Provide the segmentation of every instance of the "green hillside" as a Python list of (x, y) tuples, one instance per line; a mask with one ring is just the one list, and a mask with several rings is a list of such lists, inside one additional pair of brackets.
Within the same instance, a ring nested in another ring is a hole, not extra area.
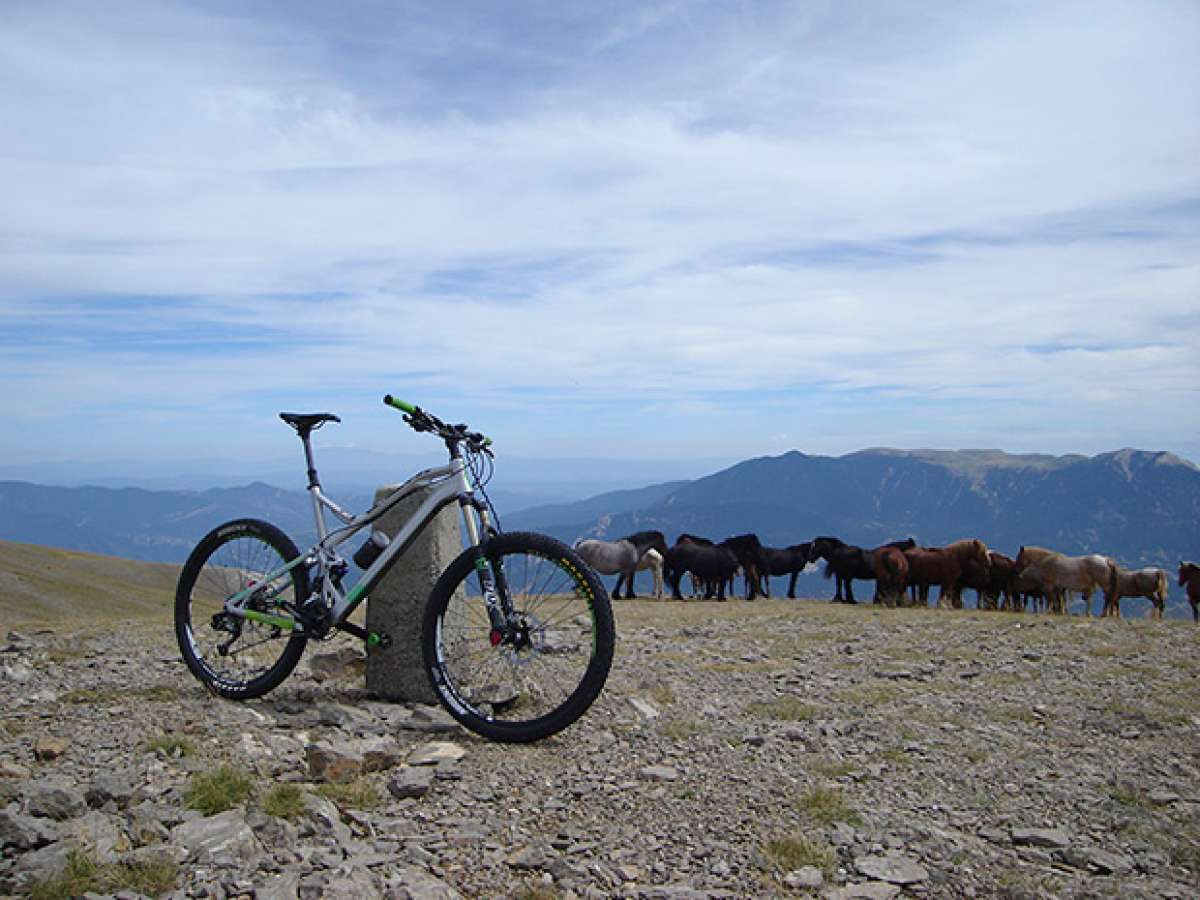
[(110, 624), (120, 619), (170, 622), (175, 585), (180, 566), (171, 564), (138, 562), (120, 558), (20, 543), (0, 541), (0, 638), (10, 629), (41, 625), (84, 631), (93, 623)]

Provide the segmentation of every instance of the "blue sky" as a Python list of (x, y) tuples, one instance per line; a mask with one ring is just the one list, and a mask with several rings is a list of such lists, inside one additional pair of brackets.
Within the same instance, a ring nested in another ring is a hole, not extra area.
[(521, 455), (730, 460), (791, 450), (838, 454), (873, 445), (1094, 453), (1131, 445), (1200, 458), (1200, 4), (1181, 2), (919, 2), (343, 3), (9, 2), (0, 7), (0, 191), (0, 370), (6, 424), (0, 466), (68, 460), (277, 457), (294, 452), (278, 410), (334, 410), (346, 420), (324, 442), (403, 453), (421, 445), (378, 400), (389, 391), (494, 434), (502, 451)]

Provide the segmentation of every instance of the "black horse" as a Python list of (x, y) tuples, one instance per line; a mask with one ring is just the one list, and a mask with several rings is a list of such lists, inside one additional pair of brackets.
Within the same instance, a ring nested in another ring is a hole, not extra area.
[[(628, 535), (620, 539), (631, 542), (635, 547), (639, 561), (651, 549), (655, 550), (665, 559), (667, 551), (665, 536), (661, 531), (655, 531), (647, 530)], [(633, 590), (633, 583), (636, 571), (627, 574), (623, 572), (619, 574), (613, 596), (620, 599), (622, 583), (628, 576), (628, 582), (626, 586), (626, 598), (631, 599), (637, 598)]]
[(763, 577), (764, 595), (770, 598), (770, 577), (790, 574), (790, 579), (787, 597), (794, 600), (797, 578), (810, 560), (811, 542), (805, 542), (782, 549), (762, 546), (761, 551), (764, 567)]
[(735, 555), (743, 571), (747, 594), (746, 600), (751, 601), (762, 592), (761, 583), (767, 567), (763, 555), (763, 548), (757, 536), (751, 533), (729, 537), (718, 546), (728, 547)]
[[(820, 558), (827, 560), (823, 574), (825, 578), (836, 577), (835, 592), (832, 602), (856, 603), (852, 589), (853, 579), (874, 580), (876, 576), (874, 568), (874, 551), (847, 544), (835, 537), (823, 536), (814, 539), (811, 543), (810, 556), (812, 560)], [(910, 538), (882, 545), (904, 550), (916, 544)], [(845, 587), (845, 601), (842, 595), (843, 583)]]
[(738, 566), (738, 559), (728, 546), (695, 543), (688, 541), (679, 541), (667, 551), (664, 561), (664, 578), (671, 586), (673, 599), (683, 600), (680, 590), (680, 582), (684, 573), (690, 572), (705, 585), (704, 599), (711, 599), (715, 585), (718, 600), (725, 600), (725, 585), (727, 580), (731, 579)]

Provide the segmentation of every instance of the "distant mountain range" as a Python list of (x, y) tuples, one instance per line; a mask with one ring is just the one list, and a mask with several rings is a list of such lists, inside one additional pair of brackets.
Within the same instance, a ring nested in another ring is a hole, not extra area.
[[(607, 493), (577, 502), (501, 511), (504, 528), (544, 530), (569, 542), (584, 536), (616, 537), (645, 528), (660, 528), (671, 540), (682, 531), (720, 538), (753, 531), (768, 545), (785, 546), (827, 533), (866, 547), (908, 535), (929, 546), (975, 536), (1010, 556), (1023, 544), (1035, 544), (1075, 554), (1100, 551), (1127, 566), (1159, 565), (1174, 571), (1180, 559), (1200, 559), (1200, 468), (1169, 453), (1125, 449), (1092, 457), (1010, 454), (995, 450), (950, 451), (870, 449), (834, 458), (795, 452), (745, 461), (705, 477)], [(0, 538), (151, 561), (180, 562), (200, 536), (220, 522), (242, 515), (273, 520), (300, 544), (313, 539), (308, 495), (256, 483), (241, 487), (194, 491), (50, 487), (11, 481), (0, 483)], [(830, 586), (810, 576), (800, 585), (807, 595), (825, 596)], [(370, 496), (338, 497), (352, 508), (366, 508)]]
[[(978, 537), (997, 550), (1014, 556), (1021, 544), (1041, 545), (1070, 554), (1101, 552), (1130, 567), (1157, 565), (1174, 572), (1180, 559), (1200, 559), (1200, 468), (1169, 453), (1125, 449), (1092, 457), (1010, 454), (995, 450), (954, 451), (870, 449), (835, 458), (794, 453), (745, 461), (712, 475), (680, 485), (611, 494), (564, 506), (526, 510), (505, 519), (505, 527), (544, 530), (568, 541), (588, 536), (615, 537), (646, 528), (662, 529), (669, 539), (684, 531), (717, 539), (752, 531), (767, 545), (786, 546), (826, 534), (866, 547), (909, 536), (926, 545), (940, 545), (965, 537)], [(799, 586), (809, 595), (824, 596), (831, 588), (810, 576)]]

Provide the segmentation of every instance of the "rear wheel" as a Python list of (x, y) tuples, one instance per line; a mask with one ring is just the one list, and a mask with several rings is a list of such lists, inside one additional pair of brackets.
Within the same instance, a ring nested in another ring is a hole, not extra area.
[[(469, 548), (449, 566), (433, 588), (422, 623), (424, 662), (436, 695), (452, 716), (469, 729), (485, 737), (504, 742), (531, 742), (559, 732), (577, 720), (600, 694), (611, 666), (614, 644), (614, 628), (609, 598), (597, 576), (570, 547), (546, 535), (516, 532), (495, 536), (478, 549)], [(492, 620), (484, 600), (481, 576), (490, 575), (501, 605), (509, 604), (513, 615), (507, 623)]]
[(190, 671), (212, 692), (234, 700), (260, 697), (280, 684), (298, 664), (308, 639), (283, 625), (236, 617), (224, 612), (225, 600), (249, 587), (253, 589), (245, 608), (268, 616), (290, 619), (309, 593), (307, 569), (301, 564), (268, 580), (263, 577), (299, 556), (296, 546), (279, 528), (261, 520), (243, 519), (223, 524), (205, 536), (191, 553), (181, 572), (175, 599), (175, 631), (182, 656)]

